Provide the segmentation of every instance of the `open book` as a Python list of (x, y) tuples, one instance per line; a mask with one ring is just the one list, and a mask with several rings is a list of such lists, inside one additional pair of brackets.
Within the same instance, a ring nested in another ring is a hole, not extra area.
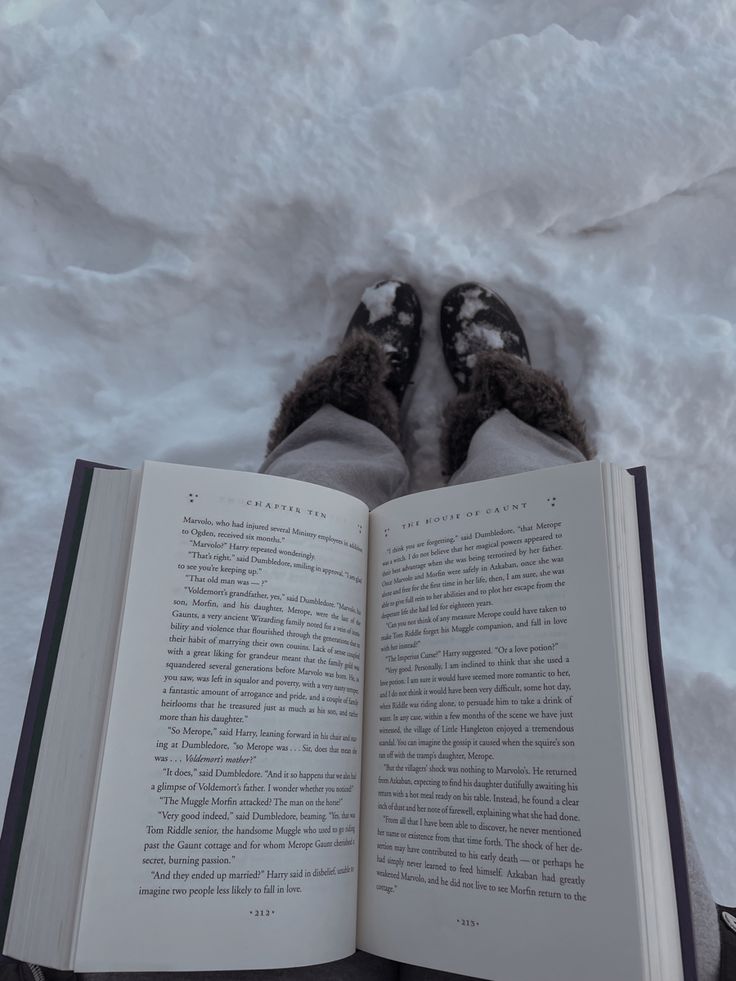
[(501, 981), (588, 981), (631, 981), (695, 977), (681, 830), (659, 652), (644, 475), (597, 463), (583, 463), (411, 495), (373, 510), (345, 494), (285, 478), (155, 463), (133, 473), (77, 464), (1, 844), (6, 930), (4, 953), (23, 960), (75, 971), (210, 970), (288, 967), (339, 959), (361, 949), (400, 961)]

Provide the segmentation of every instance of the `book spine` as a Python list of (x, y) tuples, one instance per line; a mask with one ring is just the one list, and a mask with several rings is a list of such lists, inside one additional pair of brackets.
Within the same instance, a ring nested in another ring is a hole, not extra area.
[(0, 844), (0, 939), (5, 939), (21, 848), (44, 724), (77, 557), (93, 475), (95, 467), (112, 468), (87, 461), (77, 460), (74, 469), (33, 673), (8, 797)]
[(677, 904), (684, 980), (697, 981), (695, 946), (683, 826), (666, 690), (666, 684), (661, 647), (653, 545), (646, 468), (638, 467), (629, 470), (635, 482), (646, 629), (652, 690), (670, 841), (670, 845)]

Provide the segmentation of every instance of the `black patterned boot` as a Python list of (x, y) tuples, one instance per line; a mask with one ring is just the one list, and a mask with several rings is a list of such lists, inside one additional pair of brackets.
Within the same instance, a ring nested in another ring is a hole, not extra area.
[(398, 445), (400, 441), (399, 404), (407, 388), (418, 357), (421, 338), (421, 308), (414, 290), (407, 284), (392, 280), (381, 282), (365, 290), (337, 352), (308, 369), (283, 398), (279, 412), (269, 435), (267, 451), (271, 452), (279, 443), (323, 406), (328, 404), (376, 426)]
[(444, 474), (452, 475), (465, 461), (471, 440), (478, 427), (500, 409), (507, 409), (533, 428), (562, 436), (590, 460), (594, 452), (586, 436), (584, 423), (575, 411), (565, 386), (545, 372), (531, 366), (527, 344), (521, 327), (507, 304), (495, 293), (477, 284), (467, 283), (450, 290), (443, 300), (441, 310), (441, 331), (445, 359), (460, 392), (445, 408), (440, 442), (441, 458)]
[(385, 384), (400, 404), (404, 396), (418, 359), (421, 340), (422, 311), (418, 297), (411, 286), (398, 280), (386, 280), (379, 282), (365, 290), (348, 326), (345, 337), (349, 338), (355, 331), (362, 331), (376, 338), (388, 357), (390, 368)]
[(446, 294), (441, 303), (440, 326), (444, 357), (460, 392), (468, 391), (477, 356), (480, 352), (500, 350), (530, 363), (529, 353), (523, 331), (512, 311), (498, 294), (478, 284), (466, 283), (455, 287)]

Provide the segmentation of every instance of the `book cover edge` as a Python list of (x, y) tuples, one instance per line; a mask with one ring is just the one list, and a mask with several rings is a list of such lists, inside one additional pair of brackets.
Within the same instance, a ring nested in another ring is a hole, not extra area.
[(659, 752), (664, 789), (676, 899), (683, 968), (685, 981), (697, 981), (697, 974), (694, 935), (683, 827), (666, 689), (659, 622), (653, 543), (646, 468), (642, 466), (628, 469), (634, 479), (637, 513), (649, 664)]
[(108, 465), (77, 459), (73, 470), (51, 582), (9, 790), (0, 842), (0, 950), (4, 946), (23, 837), (38, 756), (64, 621), (83, 528), (94, 469), (119, 469)]

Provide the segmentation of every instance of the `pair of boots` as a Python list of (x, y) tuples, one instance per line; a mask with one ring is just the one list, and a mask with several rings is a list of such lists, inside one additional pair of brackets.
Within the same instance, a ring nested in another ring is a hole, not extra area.
[[(440, 440), (442, 470), (450, 476), (464, 463), (474, 431), (498, 410), (505, 407), (530, 427), (563, 436), (588, 459), (593, 455), (582, 422), (577, 416), (563, 384), (531, 366), (524, 332), (507, 304), (495, 293), (477, 284), (467, 283), (452, 288), (441, 301), (440, 326), (445, 361), (458, 388), (458, 395), (446, 406)], [(400, 446), (399, 410), (420, 352), (423, 312), (413, 287), (397, 280), (385, 280), (365, 290), (338, 352), (309, 369), (282, 401), (281, 408), (269, 436), (268, 453), (326, 403), (374, 425)]]

